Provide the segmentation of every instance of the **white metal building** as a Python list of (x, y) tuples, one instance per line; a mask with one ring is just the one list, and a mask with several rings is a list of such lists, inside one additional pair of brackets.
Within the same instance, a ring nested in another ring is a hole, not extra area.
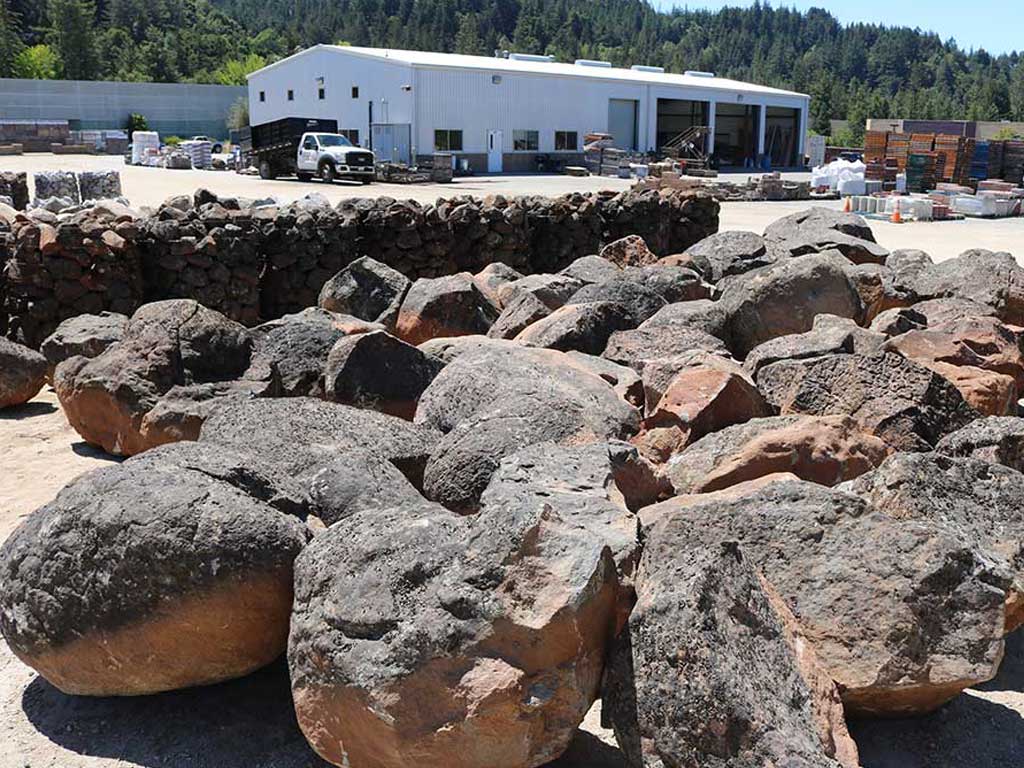
[(285, 117), (335, 119), (353, 142), (372, 149), (383, 159), (406, 160), (444, 150), (465, 159), (480, 173), (536, 170), (538, 155), (559, 155), (568, 160), (579, 157), (586, 132), (610, 133), (621, 148), (653, 152), (693, 125), (709, 126), (707, 150), (724, 165), (743, 165), (768, 155), (774, 168), (796, 166), (803, 155), (809, 102), (808, 95), (715, 77), (708, 73), (671, 74), (654, 67), (614, 68), (604, 62), (557, 63), (547, 57), (511, 54), (507, 58), (340, 46), (318, 45), (252, 73), (248, 80), (251, 123), (255, 125)]

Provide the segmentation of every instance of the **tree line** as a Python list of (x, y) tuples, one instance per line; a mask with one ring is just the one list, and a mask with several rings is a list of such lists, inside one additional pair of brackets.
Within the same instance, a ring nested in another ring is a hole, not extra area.
[(670, 71), (707, 70), (722, 76), (806, 92), (812, 96), (811, 128), (828, 134), (830, 118), (849, 119), (855, 134), (862, 132), (865, 117), (1024, 121), (1024, 52), (993, 55), (983, 50), (968, 50), (931, 32), (872, 24), (843, 25), (825, 10), (798, 11), (759, 3), (744, 9), (657, 11), (643, 0), (0, 0), (0, 76), (12, 77), (244, 83), (246, 73), (311, 44), (334, 43), (492, 55), (497, 49), (550, 54), (565, 62), (580, 58), (605, 59), (620, 67), (638, 63), (663, 66)]

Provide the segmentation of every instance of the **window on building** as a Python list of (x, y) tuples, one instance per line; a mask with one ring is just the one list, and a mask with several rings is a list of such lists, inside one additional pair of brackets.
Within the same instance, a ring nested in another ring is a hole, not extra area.
[(287, 100), (290, 101), (294, 101), (294, 91), (290, 89), (287, 92)]
[(439, 129), (434, 132), (434, 150), (447, 152), (462, 151), (463, 147), (463, 134), (462, 130), (444, 129)]
[(359, 97), (359, 89), (357, 86), (353, 86), (351, 90), (351, 95), (353, 99), (358, 99)]
[(539, 133), (535, 130), (514, 129), (513, 132), (513, 149), (516, 151), (537, 151), (539, 148)]
[(578, 134), (574, 131), (555, 131), (555, 151), (578, 151)]
[(261, 102), (265, 102), (266, 98), (265, 91), (260, 91), (259, 94), (259, 101)]
[(348, 139), (353, 146), (359, 146), (359, 129), (342, 129), (340, 132), (341, 135)]
[(318, 96), (319, 100), (325, 100), (325, 88), (321, 87), (318, 90)]

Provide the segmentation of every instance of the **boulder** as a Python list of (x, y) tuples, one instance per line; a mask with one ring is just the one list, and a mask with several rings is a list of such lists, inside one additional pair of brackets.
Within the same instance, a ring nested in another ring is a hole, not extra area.
[[(252, 334), (242, 326), (192, 300), (178, 299), (145, 304), (131, 317), (122, 339), (94, 358), (73, 357), (60, 364), (54, 372), (54, 385), (69, 424), (88, 442), (114, 454), (133, 455), (159, 443), (142, 433), (142, 420), (173, 387), (232, 382), (243, 379), (250, 366), (254, 343)], [(253, 376), (251, 386), (265, 394), (272, 392), (271, 373), (264, 368)], [(200, 387), (201, 396), (206, 397), (210, 388)]]
[(775, 221), (765, 229), (764, 236), (766, 241), (776, 241), (789, 239), (803, 228), (816, 229), (829, 229), (859, 239), (874, 243), (875, 239), (872, 231), (864, 218), (858, 215), (821, 207), (813, 207), (804, 211), (789, 215)]
[(421, 278), (410, 287), (401, 305), (396, 325), (396, 336), (410, 344), (416, 345), (433, 338), (481, 334), (485, 334), (498, 316), (499, 310), (479, 289), (469, 273), (460, 273), (452, 276), (429, 279)]
[(527, 446), (543, 442), (579, 445), (611, 439), (623, 439), (633, 434), (639, 426), (638, 410), (621, 397), (602, 372), (562, 352), (512, 345), (481, 348), (465, 352), (442, 370), (421, 398), (414, 422), (447, 433), (431, 456), (424, 474), (424, 490), (427, 497), (460, 512), (473, 512), (480, 495), (504, 457)]
[(642, 266), (653, 264), (658, 261), (658, 256), (651, 251), (642, 237), (638, 235), (629, 235), (604, 246), (600, 251), (599, 256), (621, 268), (629, 266)]
[(646, 408), (645, 413), (649, 415), (657, 406), (669, 385), (681, 372), (694, 367), (710, 368), (747, 379), (748, 383), (754, 386), (753, 380), (740, 364), (723, 352), (710, 352), (697, 350), (670, 357), (645, 361), (642, 373), (642, 383)]
[(936, 452), (949, 456), (974, 458), (999, 464), (1024, 472), (1024, 419), (1017, 417), (1002, 417), (990, 416), (973, 421), (962, 428), (942, 438), (936, 445)]
[(435, 507), (404, 507), (347, 517), (313, 540), (298, 560), (288, 657), (297, 721), (316, 752), (335, 765), (371, 765), (380, 767), (511, 768), (542, 765), (562, 754), (598, 692), (607, 644), (614, 629), (617, 589), (615, 566), (608, 547), (597, 537), (545, 504), (502, 505), (470, 521)]
[(372, 409), (408, 420), (413, 418), (419, 398), (443, 366), (441, 361), (398, 339), (383, 331), (375, 331), (339, 339), (329, 353), (324, 371), (326, 398), (331, 401)]
[(501, 313), (487, 332), (487, 337), (501, 339), (512, 339), (527, 327), (551, 314), (552, 309), (531, 293), (524, 292), (511, 299), (504, 307)]
[(622, 272), (621, 279), (644, 286), (660, 296), (669, 303), (683, 302), (711, 298), (713, 291), (713, 286), (705, 282), (697, 271), (679, 266), (669, 266), (656, 264), (642, 267), (627, 267)]
[(621, 267), (597, 255), (588, 255), (577, 259), (561, 270), (559, 274), (574, 278), (586, 284), (602, 283), (615, 278), (621, 272)]
[(936, 325), (968, 319), (986, 316), (996, 316), (995, 310), (975, 300), (955, 297), (948, 297), (921, 301), (913, 305), (913, 310), (925, 318), (926, 326)]
[(353, 515), (405, 506), (413, 509), (425, 501), (408, 479), (391, 463), (372, 450), (353, 447), (341, 452), (338, 457), (325, 464), (309, 481), (310, 511), (328, 526)]
[(730, 542), (703, 552), (673, 549), (674, 531), (655, 526), (647, 542), (637, 586), (638, 599), (626, 630), (614, 641), (603, 688), (603, 716), (610, 720), (628, 765), (729, 766), (858, 767), (858, 751), (847, 730), (838, 690), (824, 672), (785, 605), (760, 578), (740, 548)]
[(861, 299), (864, 309), (863, 321), (870, 324), (880, 313), (910, 306), (917, 300), (916, 294), (898, 281), (893, 270), (884, 265), (873, 263), (853, 264), (845, 270)]
[(818, 254), (785, 259), (767, 267), (746, 273), (731, 284), (720, 301), (728, 317), (727, 330), (732, 352), (744, 358), (754, 347), (776, 337), (806, 332), (813, 327), (814, 318), (823, 313), (856, 320), (861, 317), (863, 309), (859, 295), (846, 273), (846, 261), (834, 251)]
[(255, 359), (273, 367), (277, 371), (282, 396), (309, 396), (322, 397), (324, 393), (324, 370), (330, 350), (338, 340), (348, 335), (368, 332), (384, 328), (379, 324), (317, 308), (309, 308), (293, 315), (288, 315), (257, 327), (253, 331), (256, 341)]
[(382, 324), (389, 329), (393, 329), (397, 320), (399, 309), (411, 283), (403, 274), (365, 255), (353, 261), (324, 284), (320, 292), (318, 306), (328, 311)]
[(661, 463), (690, 444), (707, 434), (731, 425), (770, 415), (771, 409), (753, 384), (745, 377), (720, 366), (706, 366), (696, 365), (682, 370), (671, 380), (660, 400), (648, 413), (642, 424), (642, 432), (631, 441), (649, 461)]
[(97, 357), (110, 346), (123, 338), (129, 321), (128, 316), (111, 312), (102, 312), (96, 315), (83, 314), (67, 319), (60, 323), (54, 332), (41, 343), (40, 351), (47, 359), (51, 379), (54, 370), (58, 364), (71, 357), (80, 356), (87, 358)]
[(0, 336), (0, 409), (23, 404), (35, 397), (46, 383), (48, 365), (45, 356), (31, 349)]
[(707, 493), (780, 472), (788, 472), (802, 479), (829, 486), (854, 478), (878, 466), (890, 452), (882, 440), (864, 432), (856, 422), (845, 416), (796, 416), (755, 418), (705, 435), (670, 457), (663, 471), (677, 494)]
[(550, 309), (554, 310), (564, 305), (569, 298), (585, 284), (581, 281), (575, 278), (560, 274), (533, 274), (501, 285), (497, 290), (498, 306), (504, 307), (523, 294), (529, 294), (533, 296)]
[(775, 481), (737, 497), (669, 500), (640, 513), (645, 523), (650, 515), (659, 539), (658, 551), (690, 554), (718, 550), (726, 541), (735, 543), (789, 608), (823, 667), (838, 685), (847, 715), (902, 716), (932, 711), (966, 688), (993, 677), (1002, 658), (1006, 595), (1011, 576), (941, 527), (916, 520), (898, 520), (873, 509), (855, 495), (803, 481)]
[(885, 341), (884, 335), (861, 328), (851, 320), (830, 315), (819, 315), (814, 319), (812, 329), (804, 333), (781, 336), (767, 341), (751, 350), (744, 362), (744, 368), (756, 379), (758, 372), (767, 365), (784, 360), (804, 359), (833, 354), (847, 353), (870, 354), (877, 352)]
[(768, 238), (769, 253), (777, 259), (781, 259), (836, 250), (855, 265), (866, 264), (883, 265), (889, 254), (888, 250), (874, 242), (849, 235), (837, 230), (824, 226), (805, 224), (794, 229), (783, 239)]
[(708, 282), (715, 284), (727, 277), (731, 277), (772, 263), (775, 259), (768, 254), (764, 238), (752, 232), (738, 231), (727, 231), (714, 234), (690, 247), (686, 253), (694, 266)]
[(522, 278), (523, 274), (501, 262), (493, 262), (485, 267), (472, 278), (474, 282), (487, 299), (500, 308), (498, 292), (501, 286)]
[(624, 274), (603, 283), (585, 285), (570, 297), (567, 305), (597, 302), (609, 302), (621, 305), (627, 312), (633, 327), (635, 327), (649, 318), (666, 305), (666, 300), (656, 291), (643, 283), (630, 280)]
[(285, 648), (292, 597), (293, 560), (306, 544), (308, 533), (303, 523), (251, 494), (248, 482), (206, 471), (202, 460), (192, 467), (147, 457), (80, 476), (18, 527), (0, 551), (0, 624), (6, 641), (18, 657), (65, 693), (102, 696), (147, 694), (238, 678), (275, 660)]
[(728, 356), (728, 350), (723, 342), (703, 331), (685, 326), (657, 325), (615, 332), (610, 337), (603, 353), (605, 358), (632, 368), (642, 375), (647, 365), (653, 361), (659, 361), (697, 351), (707, 352)]
[(640, 325), (641, 328), (684, 327), (702, 331), (723, 341), (728, 343), (728, 314), (721, 302), (704, 299), (670, 304), (661, 309)]
[(644, 406), (645, 398), (643, 383), (638, 373), (631, 368), (623, 366), (603, 358), (576, 351), (569, 351), (566, 355), (568, 363), (597, 375), (612, 386), (617, 395), (632, 406), (642, 410)]
[(563, 306), (528, 326), (515, 337), (516, 342), (530, 346), (568, 351), (574, 350), (593, 355), (600, 355), (607, 345), (609, 338), (614, 332), (630, 328), (635, 325), (630, 313), (620, 304), (607, 301), (595, 301)]
[(870, 330), (881, 333), (889, 338), (913, 330), (918, 330), (927, 327), (927, 319), (924, 314), (912, 307), (898, 308), (889, 309), (879, 313), (870, 323)]
[(489, 348), (500, 349), (515, 348), (521, 346), (510, 340), (498, 339), (482, 335), (471, 335), (459, 337), (440, 337), (423, 343), (417, 346), (421, 351), (440, 360), (446, 365), (450, 363), (463, 353), (482, 348)]
[(306, 483), (324, 466), (354, 447), (371, 450), (394, 465), (415, 487), (422, 487), (423, 467), (440, 438), (438, 433), (393, 416), (310, 398), (235, 399), (226, 401), (203, 425), (199, 441), (247, 451), (293, 475), (299, 482)]
[(893, 518), (926, 521), (943, 527), (960, 541), (972, 546), (1014, 574), (1013, 585), (1007, 592), (1005, 632), (1010, 633), (1024, 622), (1024, 476), (1016, 470), (977, 458), (953, 457), (937, 453), (914, 454), (900, 453), (892, 455), (876, 469), (844, 485), (842, 489), (859, 495), (876, 509)]
[(904, 279), (921, 300), (925, 300), (949, 297), (974, 301), (986, 307), (989, 312), (1004, 322), (1016, 325), (1024, 325), (1024, 270), (1009, 253), (976, 249), (966, 251), (956, 258), (930, 265), (913, 272), (904, 271)]
[(872, 355), (840, 354), (802, 360), (783, 360), (762, 368), (758, 375), (758, 387), (769, 402), (783, 414), (849, 415), (867, 431), (879, 437), (896, 450), (930, 450), (938, 440), (978, 417), (978, 413), (965, 401), (956, 387), (934, 372), (893, 353)]

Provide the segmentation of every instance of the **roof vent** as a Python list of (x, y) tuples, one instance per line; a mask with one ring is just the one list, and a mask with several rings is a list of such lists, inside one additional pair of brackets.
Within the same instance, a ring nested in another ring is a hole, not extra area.
[(555, 61), (553, 56), (531, 54), (519, 53), (510, 53), (507, 59), (518, 61), (532, 62), (547, 63), (551, 63)]
[(708, 78), (714, 78), (715, 74), (711, 72), (700, 71), (694, 70), (686, 70), (684, 73), (686, 76)]
[(664, 73), (665, 71), (664, 67), (643, 65), (633, 65), (631, 68), (632, 71), (652, 73)]
[(581, 59), (577, 59), (574, 65), (581, 66), (603, 68), (612, 68), (612, 64), (610, 62), (598, 60)]

